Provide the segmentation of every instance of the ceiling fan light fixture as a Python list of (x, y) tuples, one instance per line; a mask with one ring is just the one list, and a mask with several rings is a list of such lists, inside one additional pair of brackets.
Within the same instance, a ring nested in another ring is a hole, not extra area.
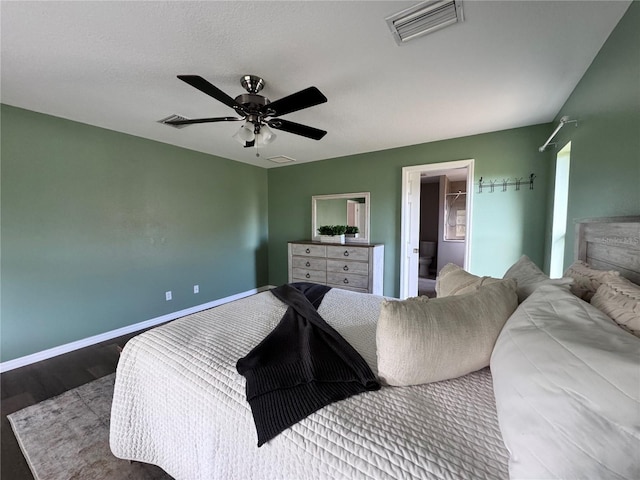
[(253, 141), (255, 138), (254, 128), (254, 124), (248, 121), (243, 124), (237, 132), (233, 136), (238, 142), (244, 145), (245, 143)]
[(269, 129), (267, 125), (261, 125), (259, 133), (255, 136), (256, 145), (260, 146), (264, 146), (270, 144), (276, 139), (276, 135)]

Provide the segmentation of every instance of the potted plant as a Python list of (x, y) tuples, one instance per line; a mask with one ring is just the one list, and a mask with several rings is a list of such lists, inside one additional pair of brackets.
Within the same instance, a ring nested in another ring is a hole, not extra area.
[(359, 230), (360, 229), (356, 226), (346, 226), (346, 229), (345, 234), (346, 238), (358, 238)]
[(324, 243), (336, 243), (345, 244), (345, 234), (347, 227), (343, 225), (325, 225), (318, 228), (318, 232), (320, 237), (320, 241)]
[(359, 228), (356, 226), (346, 226), (345, 237), (346, 242), (349, 243), (353, 242), (357, 242), (357, 240), (356, 240), (359, 236)]

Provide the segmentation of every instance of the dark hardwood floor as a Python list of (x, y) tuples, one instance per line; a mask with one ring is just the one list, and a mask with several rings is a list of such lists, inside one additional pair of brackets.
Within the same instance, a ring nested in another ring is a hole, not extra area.
[(55, 396), (111, 373), (115, 372), (121, 350), (128, 340), (141, 332), (130, 334), (33, 364), (0, 374), (1, 385), (1, 426), (0, 478), (8, 480), (33, 480), (33, 476), (21, 451), (6, 415)]

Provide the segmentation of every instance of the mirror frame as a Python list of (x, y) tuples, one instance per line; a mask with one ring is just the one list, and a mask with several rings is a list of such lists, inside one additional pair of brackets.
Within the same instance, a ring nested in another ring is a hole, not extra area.
[(360, 233), (358, 238), (351, 239), (348, 243), (369, 243), (370, 239), (370, 192), (360, 192), (356, 193), (333, 194), (327, 195), (316, 195), (312, 196), (312, 233), (311, 237), (312, 241), (320, 241), (320, 238), (317, 232), (317, 230), (320, 225), (317, 224), (317, 201), (320, 200), (346, 199), (359, 198), (364, 198), (365, 212), (365, 233)]

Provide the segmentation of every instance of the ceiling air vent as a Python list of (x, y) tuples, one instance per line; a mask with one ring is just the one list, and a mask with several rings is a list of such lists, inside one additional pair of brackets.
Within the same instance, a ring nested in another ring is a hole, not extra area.
[(386, 18), (386, 21), (394, 36), (396, 42), (400, 45), (420, 36), (430, 33), (445, 27), (464, 20), (462, 4), (462, 0), (429, 0), (416, 5)]
[(177, 114), (173, 114), (169, 116), (160, 120), (158, 120), (158, 123), (161, 123), (174, 128), (180, 129), (188, 126), (188, 124), (182, 125), (176, 125), (165, 123), (169, 121), (184, 120), (189, 120), (189, 118)]
[(295, 162), (295, 159), (282, 155), (278, 156), (276, 156), (268, 158), (268, 160), (273, 161), (271, 162), (282, 164), (282, 163), (286, 163)]

